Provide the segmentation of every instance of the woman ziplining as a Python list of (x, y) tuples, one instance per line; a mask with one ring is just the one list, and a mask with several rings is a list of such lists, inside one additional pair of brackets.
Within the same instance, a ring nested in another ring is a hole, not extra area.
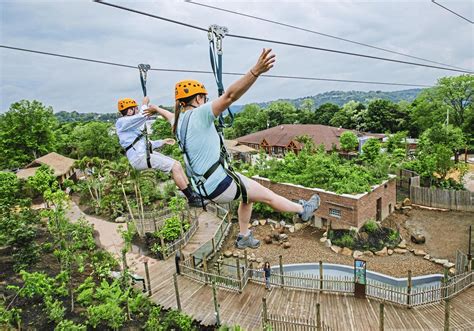
[[(271, 54), (271, 49), (264, 49), (255, 65), (242, 77), (233, 83), (226, 92), (212, 102), (208, 102), (207, 91), (202, 83), (194, 80), (186, 80), (176, 83), (175, 90), (175, 110), (173, 130), (177, 138), (185, 160), (187, 174), (203, 199), (207, 199), (217, 203), (227, 203), (237, 200), (241, 200), (238, 210), (239, 226), (239, 233), (236, 239), (236, 245), (238, 249), (256, 248), (260, 245), (260, 241), (254, 238), (253, 234), (248, 228), (253, 202), (263, 202), (279, 212), (290, 212), (297, 213), (303, 221), (308, 221), (319, 207), (320, 199), (316, 193), (308, 201), (300, 200), (297, 204), (277, 194), (253, 180), (233, 171), (228, 164), (222, 137), (218, 134), (214, 121), (233, 103), (239, 99), (256, 81), (259, 76), (272, 68), (275, 61), (275, 55)], [(145, 110), (145, 114), (152, 115), (158, 113), (167, 118), (172, 113), (150, 104), (149, 109)]]

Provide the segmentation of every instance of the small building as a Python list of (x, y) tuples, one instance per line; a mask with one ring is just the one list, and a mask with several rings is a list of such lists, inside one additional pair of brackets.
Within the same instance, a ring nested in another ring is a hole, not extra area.
[(53, 152), (38, 158), (29, 164), (24, 168), (19, 170), (16, 174), (17, 177), (21, 179), (26, 179), (34, 175), (39, 167), (42, 165), (46, 165), (50, 167), (53, 171), (59, 182), (62, 183), (66, 179), (70, 179), (76, 181), (76, 172), (73, 166), (76, 160), (69, 158), (54, 152)]
[(368, 219), (373, 219), (380, 222), (393, 212), (396, 202), (396, 179), (394, 175), (387, 180), (378, 185), (372, 187), (370, 192), (352, 195), (353, 194), (339, 194), (321, 189), (315, 188), (309, 188), (302, 186), (293, 184), (272, 182), (268, 179), (256, 176), (253, 179), (278, 194), (285, 197), (290, 200), (295, 201), (302, 199), (308, 199), (315, 193), (319, 194), (321, 200), (321, 204), (315, 215), (315, 220), (313, 225), (319, 228), (324, 227), (330, 222), (333, 229), (348, 229), (355, 228), (360, 229)]
[(231, 160), (236, 161), (242, 161), (242, 162), (251, 164), (253, 163), (252, 156), (258, 154), (258, 151), (248, 146), (243, 144), (239, 144), (239, 142), (235, 140), (224, 140), (224, 143), (226, 148), (229, 153)]
[(326, 151), (330, 151), (334, 149), (339, 150), (340, 146), (339, 140), (342, 133), (348, 131), (352, 132), (359, 137), (368, 137), (382, 140), (385, 134), (375, 134), (359, 132), (358, 131), (322, 125), (304, 124), (286, 124), (260, 131), (237, 138), (238, 143), (242, 145), (246, 145), (257, 150), (263, 149), (271, 156), (282, 156), (288, 152), (292, 151), (297, 154), (303, 148), (302, 144), (296, 141), (297, 137), (304, 135), (310, 136), (316, 146), (323, 145)]

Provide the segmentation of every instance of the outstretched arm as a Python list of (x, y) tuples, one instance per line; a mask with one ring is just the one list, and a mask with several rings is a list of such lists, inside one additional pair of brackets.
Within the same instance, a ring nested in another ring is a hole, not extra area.
[(155, 114), (158, 114), (164, 117), (168, 122), (173, 123), (174, 121), (174, 114), (170, 112), (155, 105), (149, 105), (149, 108), (143, 111), (146, 116), (151, 116)]
[(250, 71), (231, 85), (229, 87), (224, 94), (212, 102), (212, 112), (217, 117), (229, 107), (233, 103), (241, 97), (255, 82), (260, 74), (264, 73), (271, 69), (275, 61), (275, 55), (271, 53), (271, 49), (263, 49), (263, 50), (257, 62), (250, 70)]

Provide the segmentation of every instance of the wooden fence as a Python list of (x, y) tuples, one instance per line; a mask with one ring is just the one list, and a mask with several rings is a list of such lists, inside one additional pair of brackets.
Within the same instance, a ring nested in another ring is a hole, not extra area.
[(321, 321), (318, 326), (318, 322), (315, 320), (310, 318), (294, 317), (288, 316), (283, 316), (269, 313), (265, 322), (264, 320), (265, 325), (270, 326), (271, 330), (280, 331), (328, 331), (333, 330), (323, 322)]
[(182, 247), (186, 245), (189, 241), (196, 231), (199, 225), (197, 217), (190, 219), (191, 224), (190, 228), (176, 240), (170, 243), (164, 243), (164, 249), (162, 250), (163, 258), (166, 259), (172, 255)]

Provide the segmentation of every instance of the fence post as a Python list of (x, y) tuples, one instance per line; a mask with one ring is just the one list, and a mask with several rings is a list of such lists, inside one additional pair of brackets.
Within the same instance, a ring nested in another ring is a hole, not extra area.
[(216, 250), (215, 240), (213, 237), (211, 240), (212, 246), (212, 250), (214, 256), (216, 252)]
[(249, 269), (248, 268), (248, 256), (247, 249), (245, 249), (244, 252), (244, 257), (245, 261), (244, 259), (245, 270)]
[(444, 296), (441, 298), (445, 298), (449, 297), (448, 288), (447, 286), (448, 282), (448, 268), (445, 267), (444, 270), (444, 275), (442, 283), (443, 285), (444, 290), (442, 294)]
[(412, 279), (412, 271), (410, 270), (408, 270), (407, 288), (407, 307), (410, 308), (411, 302), (411, 297)]
[(217, 293), (215, 281), (213, 279), (212, 283), (212, 287), (213, 295), (214, 306), (216, 319), (216, 325), (219, 327), (221, 324), (220, 320), (219, 305), (217, 298)]
[(127, 271), (128, 268), (126, 256), (126, 250), (123, 249), (122, 252), (122, 256), (123, 270), (124, 272)]
[(472, 237), (471, 239), (472, 231), (472, 225), (470, 225), (469, 228), (469, 234), (468, 251), (467, 257), (468, 261), (468, 270), (469, 272), (472, 268), (472, 254), (471, 250), (472, 244)]
[(177, 276), (176, 272), (173, 276), (173, 279), (175, 291), (177, 306), (177, 310), (180, 311), (181, 311), (181, 306), (179, 293), (177, 277)]
[(282, 255), (279, 255), (279, 261), (280, 275), (281, 287), (284, 287), (284, 275), (283, 268)]
[(262, 309), (262, 315), (263, 329), (266, 330), (266, 327), (268, 323), (268, 316), (267, 307), (266, 298), (264, 297), (262, 297), (262, 304), (263, 308)]
[(151, 284), (149, 272), (148, 265), (148, 258), (146, 258), (144, 262), (145, 272), (147, 282), (148, 290), (148, 295), (151, 296), (152, 294)]
[(316, 327), (317, 331), (321, 331), (322, 329), (321, 316), (320, 303), (317, 303), (316, 306), (316, 323), (317, 323)]
[(449, 331), (450, 312), (450, 303), (449, 305), (450, 300), (448, 299), (449, 298), (445, 299), (445, 308), (444, 325), (444, 331)]
[(252, 280), (253, 278), (253, 262), (250, 262), (249, 266), (250, 272), (250, 276), (249, 276)]
[(320, 289), (322, 293), (323, 287), (323, 265), (322, 261), (319, 261), (319, 268), (320, 284)]
[(205, 255), (204, 253), (202, 257), (203, 265), (203, 270), (205, 274), (204, 273), (205, 284), (208, 284), (208, 279), (207, 270), (208, 272), (207, 265), (207, 260)]
[(384, 331), (384, 302), (380, 303), (379, 318), (379, 329), (380, 331)]
[(167, 252), (165, 250), (165, 246), (164, 239), (162, 235), (160, 235), (160, 242), (162, 251), (163, 259), (164, 261), (166, 258), (166, 254)]
[(239, 289), (239, 293), (243, 292), (242, 291), (241, 273), (240, 270), (240, 262), (238, 256), (236, 259), (237, 278)]

